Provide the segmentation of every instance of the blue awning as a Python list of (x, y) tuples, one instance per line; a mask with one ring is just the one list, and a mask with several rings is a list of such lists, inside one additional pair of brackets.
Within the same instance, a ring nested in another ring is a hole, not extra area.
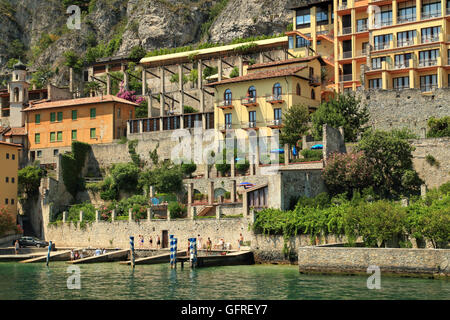
[(313, 146), (312, 145), (311, 149), (323, 149), (323, 145), (321, 144), (317, 144)]
[(283, 154), (284, 153), (284, 149), (274, 149), (270, 151), (270, 153), (274, 153)]

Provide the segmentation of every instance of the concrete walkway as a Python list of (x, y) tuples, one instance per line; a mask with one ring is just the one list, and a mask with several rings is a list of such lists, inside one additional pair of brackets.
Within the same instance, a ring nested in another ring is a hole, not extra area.
[(122, 249), (124, 250), (119, 250), (97, 256), (93, 256), (85, 258), (72, 261), (68, 261), (65, 263), (74, 264), (92, 263), (101, 262), (109, 262), (126, 260), (128, 257), (129, 252), (130, 254), (130, 249)]
[[(150, 264), (169, 263), (170, 261), (170, 252), (166, 252), (168, 253), (159, 254), (154, 256), (141, 258), (135, 260), (135, 265), (140, 264)], [(177, 258), (181, 256), (185, 256), (187, 251), (188, 250), (183, 250), (181, 251), (177, 251)], [(131, 265), (131, 261), (123, 261), (119, 263), (121, 264), (128, 265)]]
[[(238, 265), (247, 265), (254, 264), (254, 257), (252, 251), (234, 251), (236, 252), (231, 252), (224, 255), (215, 255), (197, 256), (197, 266), (200, 267), (221, 266)], [(189, 257), (181, 257), (176, 261), (184, 264), (185, 262), (189, 263)]]
[[(69, 250), (67, 251), (52, 251), (50, 254), (50, 261), (65, 261), (70, 260), (70, 255), (71, 251)], [(20, 263), (29, 263), (42, 262), (46, 262), (47, 254), (44, 254), (44, 255), (37, 257), (20, 261)]]

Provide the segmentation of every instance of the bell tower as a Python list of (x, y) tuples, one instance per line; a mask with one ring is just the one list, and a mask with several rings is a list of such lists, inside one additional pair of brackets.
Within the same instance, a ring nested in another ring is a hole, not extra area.
[(9, 84), (10, 96), (10, 117), (9, 122), (11, 127), (20, 127), (24, 126), (25, 118), (23, 112), (21, 112), (25, 104), (28, 103), (28, 89), (29, 85), (26, 81), (27, 71), (27, 67), (20, 61), (13, 66), (12, 79)]

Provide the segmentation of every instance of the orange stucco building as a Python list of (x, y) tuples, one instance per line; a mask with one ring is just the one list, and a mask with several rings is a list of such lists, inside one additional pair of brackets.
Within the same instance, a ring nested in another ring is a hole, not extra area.
[(31, 161), (39, 160), (43, 163), (53, 162), (58, 153), (70, 149), (73, 140), (93, 144), (102, 144), (109, 143), (126, 135), (127, 127), (127, 120), (135, 118), (135, 109), (138, 105), (129, 101), (110, 95), (85, 98), (36, 103), (25, 109), (25, 122), (28, 138)]

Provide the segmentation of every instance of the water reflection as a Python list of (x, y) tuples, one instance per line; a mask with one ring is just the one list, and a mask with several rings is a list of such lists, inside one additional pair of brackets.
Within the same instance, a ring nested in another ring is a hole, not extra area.
[(53, 262), (48, 269), (44, 263), (30, 264), (0, 263), (0, 299), (162, 299), (448, 299), (450, 295), (450, 282), (443, 280), (392, 277), (386, 276), (381, 279), (381, 290), (369, 290), (366, 286), (367, 276), (341, 276), (307, 275), (299, 274), (297, 266), (276, 266), (266, 265), (173, 269), (168, 264), (156, 265), (138, 265), (135, 269), (114, 263), (80, 265), (81, 277), (81, 290), (68, 290), (67, 285), (67, 265), (62, 262)]

